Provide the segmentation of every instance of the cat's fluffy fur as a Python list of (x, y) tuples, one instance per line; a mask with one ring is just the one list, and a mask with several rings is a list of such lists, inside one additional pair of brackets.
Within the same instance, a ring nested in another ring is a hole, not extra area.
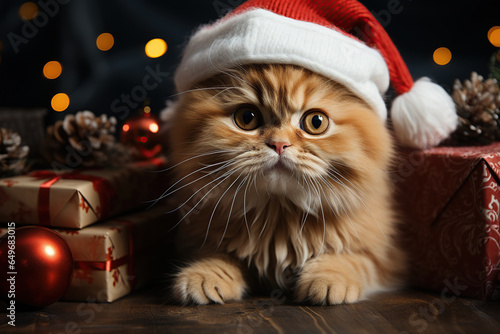
[[(182, 220), (179, 227), (178, 245), (181, 253), (190, 260), (175, 277), (173, 291), (176, 300), (183, 303), (221, 303), (242, 298), (249, 287), (249, 272), (254, 271), (261, 280), (292, 292), (296, 301), (318, 304), (352, 303), (372, 292), (393, 287), (403, 266), (403, 258), (395, 244), (396, 228), (387, 171), (393, 152), (390, 134), (378, 116), (362, 101), (342, 86), (310, 71), (292, 65), (251, 65), (220, 74), (181, 94), (172, 123), (170, 147), (177, 182), (173, 188)], [(263, 124), (254, 131), (241, 130), (233, 121), (233, 114), (241, 105), (252, 105), (262, 113)], [(328, 116), (330, 125), (323, 135), (311, 135), (300, 128), (302, 116), (310, 110), (320, 110)], [(274, 141), (290, 143), (280, 156), (268, 144)]]

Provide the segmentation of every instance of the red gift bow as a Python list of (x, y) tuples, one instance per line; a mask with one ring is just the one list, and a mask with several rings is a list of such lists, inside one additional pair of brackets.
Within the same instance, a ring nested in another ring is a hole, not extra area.
[(109, 215), (111, 208), (111, 200), (117, 197), (114, 189), (109, 181), (102, 177), (91, 175), (82, 174), (77, 171), (74, 171), (66, 173), (57, 173), (50, 171), (42, 170), (44, 171), (37, 171), (30, 173), (30, 176), (38, 178), (51, 178), (41, 184), (38, 196), (38, 204), (39, 210), (38, 212), (39, 224), (48, 226), (50, 223), (50, 188), (53, 184), (62, 179), (84, 180), (92, 182), (94, 190), (98, 193), (100, 201), (101, 210), (99, 218), (103, 218)]
[(137, 237), (137, 233), (136, 226), (134, 223), (127, 221), (116, 221), (116, 222), (124, 225), (129, 228), (129, 250), (128, 255), (123, 256), (118, 259), (103, 261), (74, 261), (74, 270), (79, 269), (89, 271), (107, 271), (109, 272), (123, 265), (128, 263), (127, 280), (128, 280), (132, 290), (134, 289), (137, 281), (137, 276), (135, 272), (135, 243), (134, 236)]

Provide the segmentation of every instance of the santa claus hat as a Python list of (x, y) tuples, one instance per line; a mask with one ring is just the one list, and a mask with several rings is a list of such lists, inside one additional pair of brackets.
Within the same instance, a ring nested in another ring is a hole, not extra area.
[(414, 82), (398, 51), (382, 26), (366, 8), (356, 0), (249, 0), (215, 23), (201, 28), (191, 37), (175, 76), (176, 89), (180, 92), (190, 89), (194, 84), (226, 70), (247, 64), (291, 64), (303, 67), (341, 83), (371, 106), (383, 121), (387, 120), (387, 111), (383, 97), (390, 84), (398, 95), (393, 102), (390, 113), (395, 135), (403, 145), (418, 148), (425, 148), (437, 145), (456, 128), (457, 118), (453, 101), (443, 88), (426, 78)]

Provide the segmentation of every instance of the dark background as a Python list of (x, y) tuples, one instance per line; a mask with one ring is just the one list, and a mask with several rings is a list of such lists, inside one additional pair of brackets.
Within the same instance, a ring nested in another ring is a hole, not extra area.
[[(103, 113), (114, 114), (110, 105), (124, 94), (129, 94), (134, 87), (141, 85), (148, 66), (170, 73), (170, 77), (148, 93), (153, 112), (157, 112), (164, 107), (166, 101), (174, 92), (172, 80), (174, 70), (179, 61), (182, 47), (188, 37), (199, 24), (211, 22), (243, 0), (191, 0), (187, 1), (121, 0), (58, 0), (39, 0), (45, 4), (58, 4), (58, 10), (26, 43), (20, 44), (17, 54), (8, 39), (9, 32), (22, 36), (23, 25), (27, 23), (19, 18), (18, 9), (25, 2), (0, 0), (0, 37), (3, 47), (0, 51), (0, 107), (21, 107), (25, 108), (44, 107), (49, 109), (46, 123), (50, 123), (66, 114), (86, 109), (99, 114)], [(400, 0), (401, 13), (386, 15), (390, 0), (362, 0), (361, 2), (376, 14), (398, 47), (414, 78), (428, 76), (437, 81), (449, 90), (455, 78), (466, 79), (472, 70), (487, 76), (489, 59), (497, 49), (487, 40), (487, 32), (492, 26), (500, 25), (500, 0), (459, 1), (447, 0)], [(168, 50), (164, 56), (152, 60), (145, 55), (144, 46), (151, 38), (162, 38), (168, 43)], [(62, 76), (52, 81), (43, 77), (42, 68), (49, 60), (58, 60), (63, 66)], [(71, 103), (66, 111), (58, 113), (50, 109), (51, 98), (60, 91), (70, 95)], [(454, 56), (448, 65), (440, 66), (433, 62), (432, 55), (435, 49), (442, 46), (448, 47)], [(106, 52), (98, 50), (95, 43), (96, 37), (103, 32), (110, 32), (115, 38), (114, 48)]]

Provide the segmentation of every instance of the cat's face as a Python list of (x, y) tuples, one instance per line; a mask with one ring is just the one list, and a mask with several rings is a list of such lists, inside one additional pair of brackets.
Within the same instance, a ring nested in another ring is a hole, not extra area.
[(173, 124), (171, 143), (173, 164), (178, 164), (178, 176), (197, 190), (211, 182), (205, 193), (220, 182), (227, 189), (234, 193), (244, 187), (265, 197), (286, 199), (307, 210), (314, 210), (328, 202), (330, 207), (340, 201), (355, 203), (358, 190), (362, 193), (368, 192), (374, 178), (381, 177), (389, 161), (392, 150), (388, 133), (379, 117), (364, 103), (343, 87), (309, 71), (293, 66), (273, 65), (249, 66), (219, 75), (203, 83), (190, 92), (182, 94)]

